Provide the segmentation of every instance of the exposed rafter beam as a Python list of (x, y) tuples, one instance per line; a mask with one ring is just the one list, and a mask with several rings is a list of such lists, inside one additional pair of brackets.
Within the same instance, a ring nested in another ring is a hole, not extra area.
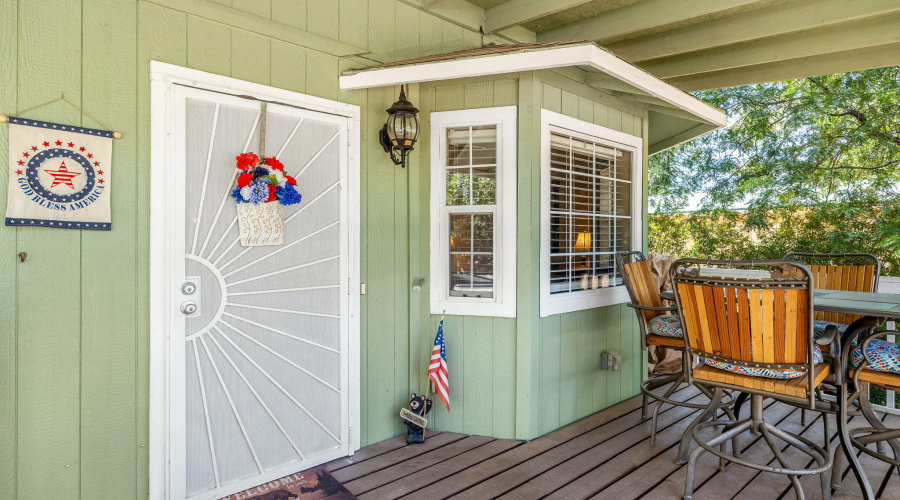
[(835, 24), (883, 15), (887, 15), (900, 12), (900, 3), (896, 0), (796, 0), (792, 2), (666, 32), (609, 45), (609, 49), (630, 62), (659, 58), (780, 35), (802, 30), (827, 27)]
[(662, 79), (763, 64), (778, 61), (856, 50), (893, 43), (900, 43), (900, 13), (856, 22), (844, 23), (826, 28), (794, 33), (741, 44), (728, 46), (646, 62), (640, 66)]
[(571, 8), (590, 2), (591, 0), (511, 0), (488, 9), (485, 12), (484, 33), (490, 33), (515, 26)]
[[(403, 3), (469, 30), (480, 33), (485, 23), (485, 10), (465, 0), (398, 0)], [(533, 32), (519, 26), (512, 26), (506, 29), (498, 30), (492, 34), (508, 41), (519, 42), (536, 42), (536, 37)]]
[(754, 4), (760, 0), (699, 0), (683, 1), (661, 0), (648, 0), (607, 12), (594, 17), (549, 30), (538, 34), (538, 41), (581, 40), (603, 40), (696, 18), (735, 8)]
[(864, 49), (841, 52), (739, 68), (670, 79), (666, 81), (688, 92), (729, 87), (839, 73), (900, 65), (900, 42)]

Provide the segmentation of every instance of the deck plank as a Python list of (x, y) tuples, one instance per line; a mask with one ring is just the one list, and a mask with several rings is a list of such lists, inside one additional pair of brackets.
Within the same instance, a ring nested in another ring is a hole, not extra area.
[(368, 492), (357, 496), (358, 500), (392, 500), (416, 492), (425, 487), (469, 468), (474, 467), (490, 459), (522, 444), (521, 440), (499, 439), (432, 466)]
[(417, 500), (421, 498), (438, 499), (447, 498), (544, 452), (594, 429), (612, 420), (639, 409), (641, 405), (641, 397), (635, 397), (532, 441), (524, 444), (498, 456), (476, 468), (470, 468), (444, 479), (410, 495), (411, 499)]
[[(600, 429), (604, 431), (597, 439), (579, 441), (573, 446), (560, 447), (542, 456), (526, 472), (530, 474), (520, 482), (520, 486), (501, 497), (508, 500), (519, 499), (534, 499), (560, 494), (559, 498), (575, 498), (589, 496), (573, 491), (572, 485), (591, 470), (615, 457), (616, 461), (642, 442), (649, 448), (648, 434), (652, 423), (648, 420), (641, 420), (640, 413), (636, 412), (616, 421), (619, 426), (606, 426)], [(671, 435), (677, 440), (683, 432), (669, 430), (682, 422), (687, 426), (699, 410), (668, 406), (660, 413), (658, 425), (658, 440)], [(488, 495), (468, 497), (473, 499), (493, 497), (497, 492), (481, 487), (491, 484), (487, 482), (472, 490), (480, 490)], [(689, 402), (699, 402), (708, 401), (704, 396), (697, 395)], [(579, 453), (563, 453), (571, 450)]]
[(399, 480), (420, 470), (426, 469), (434, 465), (486, 444), (497, 439), (491, 437), (481, 436), (469, 436), (420, 455), (413, 458), (345, 483), (344, 486), (352, 493), (357, 496), (374, 489)]
[(451, 443), (458, 441), (467, 437), (463, 434), (445, 432), (435, 436), (428, 437), (424, 444), (408, 445), (338, 470), (331, 473), (333, 477), (343, 484), (359, 478), (414, 458)]
[[(678, 452), (679, 441), (676, 439), (667, 449), (628, 474), (609, 485), (601, 492), (591, 498), (614, 498), (618, 500), (632, 500), (642, 498), (677, 498), (683, 493), (685, 474), (685, 466), (674, 463)], [(700, 459), (695, 475), (695, 484), (701, 484), (714, 475), (718, 469), (718, 461), (711, 457), (707, 460)], [(768, 401), (769, 405), (766, 409), (766, 418), (773, 422), (780, 422), (795, 409), (787, 405), (776, 404), (772, 401)], [(739, 438), (739, 446), (744, 453), (758, 438), (750, 436)], [(664, 445), (661, 440), (657, 446)], [(672, 477), (672, 482), (665, 481)]]
[[(529, 442), (449, 433), (432, 433), (424, 445), (405, 446), (405, 435), (362, 448), (355, 456), (326, 464), (326, 469), (361, 500), (430, 499), (471, 499), (500, 498), (507, 500), (551, 499), (676, 500), (682, 498), (686, 470), (674, 462), (680, 436), (696, 415), (698, 410), (665, 405), (660, 415), (660, 427), (655, 448), (649, 445), (649, 422), (640, 419), (641, 397), (636, 397)], [(699, 461), (695, 481), (695, 500), (730, 499), (734, 500), (794, 498), (788, 478), (732, 464), (719, 472), (716, 456), (704, 454)], [(822, 416), (811, 412), (807, 425), (800, 425), (800, 409), (767, 399), (766, 419), (781, 428), (820, 443), (824, 441)], [(900, 500), (900, 476), (879, 460), (864, 455), (860, 458), (881, 500)], [(774, 456), (760, 437), (747, 432), (740, 437), (743, 458), (775, 465)], [(842, 488), (834, 493), (834, 500), (856, 500), (862, 496), (854, 476), (845, 468)], [(803, 477), (801, 481), (808, 500), (822, 499), (818, 477)], [(811, 461), (807, 456), (777, 440), (791, 465), (804, 466)], [(685, 388), (674, 395), (681, 400), (704, 400), (694, 388)], [(900, 416), (890, 415), (884, 418), (888, 427), (900, 427)], [(857, 416), (850, 426), (864, 425), (864, 420)], [(831, 432), (837, 431), (832, 419)]]
[[(332, 472), (375, 457), (403, 447), (407, 446), (405, 434), (364, 447), (357, 451), (354, 455), (337, 459), (328, 463), (323, 466), (326, 471)], [(440, 432), (431, 432), (426, 437), (434, 437), (440, 434)]]

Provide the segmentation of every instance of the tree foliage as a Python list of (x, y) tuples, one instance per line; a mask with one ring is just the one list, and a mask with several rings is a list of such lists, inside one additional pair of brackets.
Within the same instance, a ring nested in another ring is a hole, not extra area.
[[(651, 219), (651, 248), (680, 255), (732, 258), (778, 258), (788, 251), (839, 252), (868, 251), (887, 261), (886, 272), (900, 275), (900, 123), (900, 67), (701, 92), (697, 96), (728, 111), (729, 127), (654, 156), (651, 162), (650, 193), (657, 213)], [(684, 209), (690, 196), (702, 195), (699, 211), (688, 215), (673, 215)]]

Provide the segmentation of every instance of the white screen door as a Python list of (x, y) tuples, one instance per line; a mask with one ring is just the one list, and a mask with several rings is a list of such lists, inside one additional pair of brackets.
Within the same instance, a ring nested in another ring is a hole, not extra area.
[(260, 153), (261, 103), (256, 100), (172, 84), (167, 97), (169, 161), (166, 171), (168, 196), (166, 242), (168, 284), (170, 297), (167, 378), (168, 488), (169, 498), (218, 498), (351, 453), (350, 428), (350, 242), (348, 171), (352, 118), (284, 105), (268, 104), (265, 122), (265, 155), (277, 157), (285, 166), (285, 174), (295, 176), (302, 203), (285, 207), (285, 240), (282, 246), (242, 247), (239, 240), (235, 200), (230, 196), (236, 181), (235, 156), (246, 151)]

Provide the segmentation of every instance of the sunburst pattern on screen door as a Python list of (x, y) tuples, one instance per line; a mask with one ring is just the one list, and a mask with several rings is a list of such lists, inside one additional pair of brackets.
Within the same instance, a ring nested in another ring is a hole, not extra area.
[(276, 156), (285, 164), (285, 172), (296, 177), (303, 202), (286, 208), (284, 246), (244, 248), (240, 246), (234, 198), (229, 197), (236, 180), (235, 155), (247, 151), (258, 152), (260, 111), (187, 98), (185, 135), (186, 173), (185, 237), (186, 277), (198, 282), (199, 313), (186, 318), (185, 340), (186, 396), (186, 486), (189, 497), (293, 464), (309, 460), (341, 447), (341, 352), (340, 253), (341, 209), (339, 126), (271, 111), (266, 114), (266, 154)]

